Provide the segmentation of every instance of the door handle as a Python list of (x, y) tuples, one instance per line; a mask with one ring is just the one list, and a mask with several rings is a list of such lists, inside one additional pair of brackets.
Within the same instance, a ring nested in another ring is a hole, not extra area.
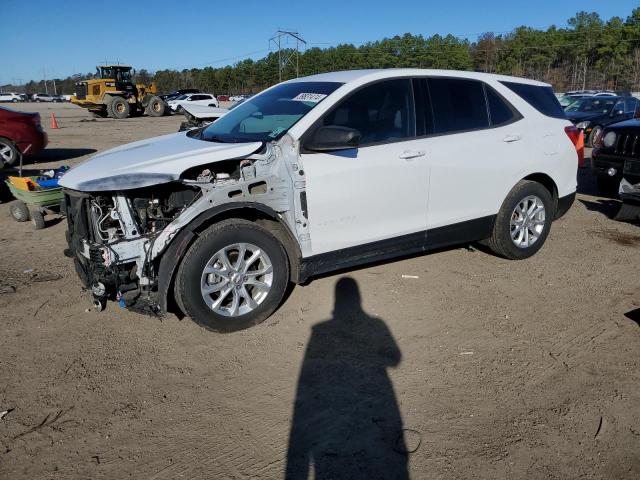
[(506, 143), (511, 143), (519, 141), (522, 138), (520, 134), (511, 134), (513, 135), (508, 135), (503, 138), (503, 141)]
[(425, 155), (425, 151), (424, 151), (405, 150), (407, 151), (405, 151), (399, 155), (399, 158), (404, 159), (411, 159), (419, 157), (424, 157)]

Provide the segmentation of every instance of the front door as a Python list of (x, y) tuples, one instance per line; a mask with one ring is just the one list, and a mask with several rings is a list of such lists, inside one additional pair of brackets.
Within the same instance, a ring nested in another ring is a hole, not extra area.
[(369, 244), (362, 251), (385, 248), (383, 240), (401, 237), (403, 244), (414, 242), (421, 246), (424, 242), (428, 196), (429, 172), (426, 161), (428, 154), (424, 149), (424, 141), (415, 138), (415, 116), (412, 85), (410, 79), (394, 79), (375, 83), (360, 89), (346, 98), (327, 114), (320, 124), (351, 127), (361, 132), (361, 140), (358, 148), (334, 152), (300, 154), (307, 179), (307, 199), (312, 251), (313, 255)]

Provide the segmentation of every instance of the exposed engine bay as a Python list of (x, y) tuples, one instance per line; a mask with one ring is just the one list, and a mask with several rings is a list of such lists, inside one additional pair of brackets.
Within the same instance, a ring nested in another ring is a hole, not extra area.
[(222, 205), (237, 202), (259, 203), (272, 209), (302, 245), (309, 239), (304, 198), (304, 174), (296, 162), (295, 149), (279, 144), (267, 144), (258, 152), (243, 158), (221, 161), (189, 168), (183, 172), (178, 180), (151, 186), (122, 190), (87, 192), (65, 189), (65, 199), (69, 226), (67, 236), (69, 248), (65, 253), (74, 259), (77, 271), (85, 286), (92, 291), (95, 307), (102, 309), (107, 300), (117, 300), (121, 306), (145, 313), (158, 314), (165, 312), (166, 302), (159, 293), (159, 274), (163, 253), (177, 235), (199, 216)]

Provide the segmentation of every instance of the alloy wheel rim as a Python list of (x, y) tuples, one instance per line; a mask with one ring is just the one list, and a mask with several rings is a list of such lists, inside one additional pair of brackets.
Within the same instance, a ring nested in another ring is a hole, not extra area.
[(13, 159), (14, 152), (10, 146), (4, 143), (0, 143), (0, 158), (4, 164), (8, 164), (12, 163)]
[(244, 315), (256, 309), (267, 298), (273, 283), (273, 265), (270, 258), (264, 250), (250, 243), (236, 243), (222, 248), (211, 257), (204, 267), (201, 277), (201, 295), (207, 306), (215, 313), (223, 316), (236, 317)]
[(546, 213), (544, 204), (540, 198), (534, 195), (530, 195), (519, 201), (512, 212), (510, 222), (510, 235), (513, 243), (519, 248), (528, 248), (537, 242), (544, 230), (546, 222)]

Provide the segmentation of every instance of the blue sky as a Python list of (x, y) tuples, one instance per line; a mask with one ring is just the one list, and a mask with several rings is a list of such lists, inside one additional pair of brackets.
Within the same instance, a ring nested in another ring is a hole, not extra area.
[(543, 28), (553, 25), (562, 26), (579, 10), (596, 11), (605, 19), (615, 16), (627, 17), (639, 0), (591, 0), (571, 1), (545, 0), (526, 1), (514, 0), (440, 0), (436, 1), (420, 0), (324, 0), (320, 2), (268, 0), (220, 1), (185, 0), (181, 2), (158, 0), (150, 2), (88, 1), (0, 0), (0, 38), (2, 66), (0, 70), (0, 85), (21, 80), (41, 79), (45, 71), (48, 78), (62, 78), (74, 73), (93, 72), (96, 65), (106, 60), (132, 64), (138, 69), (184, 68), (227, 65), (247, 57), (260, 58), (268, 52), (270, 36), (279, 28), (295, 29), (313, 46), (323, 47), (345, 42), (360, 43), (406, 32), (427, 35), (451, 33), (475, 39), (477, 34), (488, 31), (505, 32), (521, 25)]

